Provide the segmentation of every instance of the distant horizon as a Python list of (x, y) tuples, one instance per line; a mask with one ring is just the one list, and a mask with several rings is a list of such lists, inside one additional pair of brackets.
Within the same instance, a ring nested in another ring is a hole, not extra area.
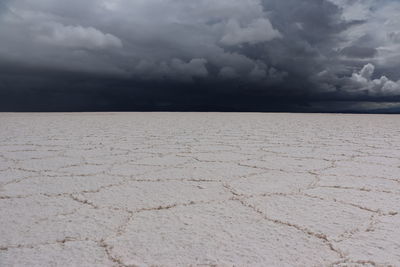
[(228, 113), (247, 114), (245, 113), (254, 114), (300, 114), (328, 114), (336, 115), (334, 114), (353, 115), (400, 115), (400, 111), (381, 110), (375, 111), (307, 111), (247, 111), (211, 110), (206, 111), (192, 110), (78, 110), (72, 111), (64, 110), (51, 110), (49, 111), (0, 111), (0, 114), (24, 114), (22, 113), (31, 114), (55, 114), (92, 113), (132, 113), (217, 113)]

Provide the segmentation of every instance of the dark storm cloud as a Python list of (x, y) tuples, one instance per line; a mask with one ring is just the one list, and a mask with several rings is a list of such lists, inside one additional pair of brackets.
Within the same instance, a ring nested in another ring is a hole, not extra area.
[(365, 110), (367, 106), (376, 109), (375, 103), (389, 103), (391, 108), (400, 98), (400, 35), (399, 2), (388, 0), (217, 0), (184, 1), (180, 0), (69, 0), (3, 0), (0, 5), (0, 110), (238, 110), (265, 111)]
[(341, 50), (341, 54), (348, 57), (359, 58), (373, 58), (377, 53), (377, 49), (375, 48), (368, 47), (352, 46), (348, 46), (350, 47), (346, 47)]

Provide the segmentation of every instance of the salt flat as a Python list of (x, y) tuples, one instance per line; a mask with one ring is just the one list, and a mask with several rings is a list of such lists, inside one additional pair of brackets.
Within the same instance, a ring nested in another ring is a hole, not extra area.
[(0, 266), (297, 266), (400, 266), (400, 116), (370, 115), (166, 113), (4, 114), (0, 115)]

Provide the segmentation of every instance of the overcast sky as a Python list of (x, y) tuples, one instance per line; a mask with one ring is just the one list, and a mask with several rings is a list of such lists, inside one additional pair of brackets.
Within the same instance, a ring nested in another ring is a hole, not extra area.
[(0, 0), (0, 110), (55, 110), (227, 110), (250, 111), (336, 111), (397, 110), (400, 104), (400, 1), (395, 0), (69, 0)]

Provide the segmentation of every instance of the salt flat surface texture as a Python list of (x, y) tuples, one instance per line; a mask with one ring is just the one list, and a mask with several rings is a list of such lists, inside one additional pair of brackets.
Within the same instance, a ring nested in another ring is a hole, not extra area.
[(244, 114), (138, 113), (100, 114), (0, 114), (0, 266), (255, 266), (400, 266), (400, 116), (272, 114)]

